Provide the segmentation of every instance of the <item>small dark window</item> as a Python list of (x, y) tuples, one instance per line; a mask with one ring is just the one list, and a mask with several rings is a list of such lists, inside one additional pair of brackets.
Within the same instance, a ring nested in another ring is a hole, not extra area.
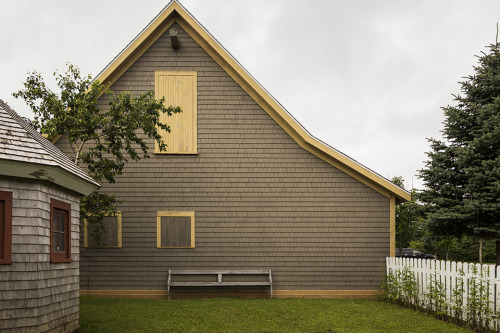
[(191, 217), (161, 217), (161, 233), (162, 247), (191, 247)]
[(71, 208), (70, 204), (55, 199), (51, 199), (51, 251), (50, 253), (52, 262), (71, 262)]
[(104, 217), (102, 224), (102, 231), (98, 233), (99, 237), (96, 236), (96, 232), (97, 226), (90, 225), (85, 222), (84, 229), (84, 247), (111, 248), (122, 248), (122, 215), (121, 211), (117, 211), (114, 216), (108, 216)]
[(11, 259), (12, 237), (12, 192), (0, 191), (0, 264), (8, 264), (12, 263)]
[(195, 234), (194, 236), (195, 229), (194, 212), (182, 212), (167, 211), (163, 212), (157, 212), (157, 248), (195, 248)]

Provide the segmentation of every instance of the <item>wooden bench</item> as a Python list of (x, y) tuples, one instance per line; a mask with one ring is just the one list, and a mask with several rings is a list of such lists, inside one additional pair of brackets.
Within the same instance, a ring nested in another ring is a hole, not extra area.
[[(271, 270), (168, 270), (168, 299), (171, 299), (171, 291), (172, 287), (222, 287), (255, 286), (270, 286), (270, 297), (272, 300), (273, 296), (272, 279)], [(172, 277), (176, 275), (199, 275), (208, 276), (213, 275), (217, 276), (217, 281), (210, 282), (194, 281), (187, 281), (183, 282), (179, 281), (173, 281)], [(231, 275), (259, 275), (266, 276), (266, 281), (224, 281), (224, 276), (228, 276)]]

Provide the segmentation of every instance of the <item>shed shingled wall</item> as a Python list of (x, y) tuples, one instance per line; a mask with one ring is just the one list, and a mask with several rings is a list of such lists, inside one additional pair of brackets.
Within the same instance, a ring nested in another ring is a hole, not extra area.
[[(123, 249), (81, 249), (81, 290), (130, 290), (139, 289), (166, 290), (167, 269), (271, 269), (276, 290), (374, 290), (378, 288), (386, 257), (389, 253), (389, 199), (301, 148), (179, 25), (174, 24), (178, 31), (181, 47), (173, 51), (167, 32), (154, 43), (112, 86), (113, 92), (130, 91), (137, 94), (154, 89), (155, 71), (196, 71), (198, 78), (198, 155), (154, 155), (138, 163), (133, 162), (126, 165), (125, 172), (113, 186), (105, 184), (102, 190), (116, 194), (122, 201)], [(192, 249), (156, 249), (156, 211), (196, 211), (196, 247)], [(55, 144), (62, 150), (71, 153), (64, 137)], [(106, 107), (106, 100), (102, 97), (101, 106)], [(154, 145), (151, 140), (149, 144), (154, 152)]]
[[(0, 265), (0, 329), (1, 333), (14, 332), (71, 332), (78, 328), (79, 294), (79, 274), (78, 270), (79, 258), (79, 196), (56, 185), (43, 181), (29, 180), (0, 176), (0, 191), (8, 191), (13, 193), (12, 208), (12, 264)], [(71, 249), (72, 263), (50, 263), (50, 201), (51, 197), (71, 204)]]

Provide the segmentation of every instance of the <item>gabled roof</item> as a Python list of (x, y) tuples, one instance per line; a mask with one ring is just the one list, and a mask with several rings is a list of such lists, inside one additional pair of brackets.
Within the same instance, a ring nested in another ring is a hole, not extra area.
[(175, 22), (181, 26), (249, 95), (299, 144), (303, 148), (365, 184), (389, 198), (394, 195), (400, 201), (411, 200), (411, 194), (407, 191), (398, 187), (385, 178), (313, 136), (242, 67), (237, 61), (177, 0), (172, 0), (118, 55), (98, 76), (97, 80), (103, 83), (113, 83)]
[(52, 143), (46, 139), (24, 120), (6, 104), (0, 99), (0, 175), (4, 175), (17, 177), (48, 180), (59, 185), (77, 192), (86, 196), (101, 186), (90, 177), (56, 147)]

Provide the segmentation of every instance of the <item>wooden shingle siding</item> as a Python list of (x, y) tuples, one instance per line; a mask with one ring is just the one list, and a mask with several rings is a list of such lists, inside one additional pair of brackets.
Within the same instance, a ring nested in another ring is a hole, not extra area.
[[(78, 328), (79, 290), (79, 272), (78, 268), (79, 258), (79, 209), (79, 196), (72, 192), (45, 181), (25, 180), (18, 178), (0, 176), (0, 191), (11, 191), (13, 195), (12, 206), (12, 263), (8, 265), (0, 265), (0, 332), (52, 332), (72, 331)], [(71, 204), (72, 242), (71, 251), (73, 262), (55, 264), (50, 262), (50, 201), (51, 197)]]
[[(123, 214), (123, 247), (119, 249), (81, 249), (81, 290), (165, 290), (168, 269), (270, 269), (273, 273), (274, 289), (279, 290), (374, 290), (378, 288), (386, 257), (389, 253), (389, 199), (300, 147), (179, 25), (175, 24), (182, 47), (175, 51), (171, 47), (168, 33), (159, 38), (111, 87), (114, 92), (129, 91), (139, 94), (154, 89), (155, 71), (193, 71), (197, 72), (198, 136), (198, 155), (154, 155), (138, 163), (129, 163), (115, 185), (103, 185), (103, 190), (117, 195), (123, 202), (119, 208)], [(194, 211), (196, 215), (196, 247), (192, 249), (156, 249), (156, 211)], [(62, 138), (56, 144), (68, 154), (70, 150), (66, 139)], [(104, 96), (99, 103), (106, 108), (107, 102)]]

